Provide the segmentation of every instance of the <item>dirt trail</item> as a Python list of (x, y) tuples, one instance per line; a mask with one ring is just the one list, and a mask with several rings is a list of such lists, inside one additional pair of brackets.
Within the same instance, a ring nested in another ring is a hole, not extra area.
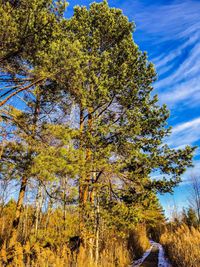
[(165, 257), (163, 247), (158, 243), (151, 241), (151, 248), (145, 252), (145, 253), (142, 258), (136, 261), (135, 262), (132, 266), (133, 267), (172, 267), (167, 258)]
[(146, 258), (142, 264), (139, 266), (144, 267), (158, 267), (158, 258), (159, 250), (158, 246), (154, 245), (153, 246), (150, 253)]

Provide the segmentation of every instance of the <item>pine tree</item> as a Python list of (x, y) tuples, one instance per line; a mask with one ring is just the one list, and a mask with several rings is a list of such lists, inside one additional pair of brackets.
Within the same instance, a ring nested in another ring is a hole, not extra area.
[[(153, 65), (148, 62), (146, 53), (142, 53), (132, 39), (134, 25), (122, 14), (121, 10), (109, 7), (106, 0), (99, 4), (95, 3), (90, 6), (89, 10), (85, 7), (76, 7), (73, 15), (68, 24), (68, 30), (75, 34), (72, 40), (78, 40), (82, 45), (81, 49), (82, 53), (80, 75), (80, 83), (78, 87), (70, 84), (72, 97), (74, 97), (79, 118), (80, 144), (79, 148), (82, 153), (80, 164), (81, 168), (79, 176), (79, 196), (82, 221), (82, 232), (86, 231), (87, 221), (94, 220), (90, 208), (96, 205), (97, 191), (104, 192), (108, 202), (112, 206), (114, 202), (121, 207), (125, 202), (120, 202), (124, 198), (123, 194), (128, 194), (130, 198), (136, 198), (147, 191), (158, 192), (171, 192), (174, 186), (179, 183), (181, 174), (185, 171), (185, 167), (192, 164), (192, 153), (194, 148), (187, 147), (181, 150), (170, 149), (164, 142), (164, 138), (170, 134), (170, 128), (166, 127), (169, 113), (165, 105), (159, 107), (157, 96), (152, 97), (151, 93), (153, 89), (152, 84), (156, 79), (156, 75)], [(159, 169), (164, 177), (159, 180), (151, 180), (151, 173)], [(164, 179), (165, 175), (171, 179)], [(95, 222), (91, 228), (95, 228)]]
[(21, 96), (28, 90), (32, 90), (39, 85), (44, 85), (48, 84), (56, 79), (61, 78), (68, 73), (71, 77), (74, 73), (77, 63), (78, 43), (69, 43), (65, 28), (66, 21), (63, 17), (66, 6), (65, 0), (56, 2), (51, 0), (27, 0), (18, 1), (0, 0), (0, 67), (1, 71), (0, 84), (1, 88), (0, 103), (0, 107), (7, 103), (11, 98)]
[(198, 223), (198, 219), (195, 211), (192, 207), (189, 207), (188, 211), (187, 209), (186, 220), (186, 224), (190, 227), (197, 227)]
[[(23, 204), (27, 187), (31, 179), (36, 181), (44, 186), (47, 193), (48, 191), (45, 186), (46, 182), (50, 181), (52, 183), (58, 179), (67, 179), (67, 177), (74, 177), (77, 168), (72, 167), (74, 162), (77, 162), (76, 156), (76, 152), (70, 142), (73, 130), (69, 129), (67, 130), (67, 126), (62, 126), (55, 123), (49, 123), (51, 113), (42, 110), (44, 100), (40, 92), (40, 88), (36, 88), (33, 95), (26, 99), (28, 108), (22, 111), (12, 107), (3, 110), (3, 119), (8, 131), (12, 129), (12, 134), (4, 146), (0, 166), (2, 179), (14, 179), (20, 181), (20, 186), (15, 215), (13, 220), (11, 232), (8, 239), (9, 241), (9, 247), (14, 246), (17, 240), (18, 230), (23, 209)], [(58, 191), (59, 186), (55, 191), (56, 195), (52, 193), (48, 195), (52, 198), (55, 198), (66, 203), (66, 199), (62, 200), (62, 192)], [(64, 128), (65, 134), (61, 134)], [(36, 224), (38, 219), (36, 218)]]

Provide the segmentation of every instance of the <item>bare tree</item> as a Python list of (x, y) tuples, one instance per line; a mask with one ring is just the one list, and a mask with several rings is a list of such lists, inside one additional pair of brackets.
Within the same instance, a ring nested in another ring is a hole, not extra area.
[(194, 174), (193, 176), (192, 174), (190, 178), (191, 182), (191, 191), (189, 199), (190, 206), (194, 209), (197, 215), (199, 225), (200, 223), (200, 176)]

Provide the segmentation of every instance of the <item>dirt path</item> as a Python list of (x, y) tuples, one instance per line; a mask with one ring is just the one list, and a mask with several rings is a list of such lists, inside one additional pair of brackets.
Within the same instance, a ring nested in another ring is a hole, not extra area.
[(153, 246), (150, 253), (146, 258), (142, 264), (139, 266), (144, 267), (158, 267), (158, 258), (159, 250), (158, 246), (154, 245)]
[(151, 241), (151, 248), (145, 252), (145, 253), (142, 258), (136, 261), (132, 266), (133, 267), (172, 267), (169, 262), (167, 258), (165, 257), (163, 247), (158, 243)]

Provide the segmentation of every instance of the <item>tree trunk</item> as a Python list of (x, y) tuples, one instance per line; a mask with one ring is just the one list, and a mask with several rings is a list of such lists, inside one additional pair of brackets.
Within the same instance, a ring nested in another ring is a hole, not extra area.
[(48, 230), (49, 222), (51, 213), (52, 213), (53, 202), (52, 199), (49, 199), (48, 203), (47, 212), (46, 218), (45, 231), (45, 236), (47, 234)]
[(99, 202), (99, 198), (97, 195), (96, 202), (97, 200), (96, 204), (97, 202), (96, 207), (96, 231), (95, 246), (95, 265), (98, 266), (99, 258), (99, 228), (100, 212)]
[(80, 124), (79, 128), (80, 132), (80, 147), (79, 145), (80, 153), (80, 164), (81, 168), (79, 182), (79, 223), (80, 221), (79, 228), (81, 236), (84, 228), (84, 213), (83, 208), (84, 210), (83, 199), (83, 181), (84, 177), (83, 172), (83, 163), (84, 165), (83, 158), (83, 154), (82, 150), (83, 146), (83, 139), (84, 121), (84, 112), (81, 105), (80, 106)]
[(35, 237), (37, 238), (38, 231), (38, 227), (41, 213), (41, 210), (43, 198), (42, 191), (42, 187), (41, 183), (39, 183), (38, 188), (38, 190), (36, 198), (36, 204), (35, 202), (36, 207), (35, 220)]
[(9, 246), (11, 246), (15, 244), (17, 240), (17, 230), (19, 225), (20, 219), (22, 212), (24, 198), (27, 185), (27, 183), (28, 179), (25, 177), (23, 177), (21, 183), (21, 185), (19, 194), (16, 208), (15, 217), (12, 224), (12, 228), (9, 241)]
[(28, 204), (25, 200), (26, 204), (24, 208), (25, 210), (23, 220), (22, 231), (23, 235), (22, 233), (22, 239), (24, 243), (26, 242), (28, 235)]
[(66, 219), (67, 211), (66, 213), (67, 201), (67, 192), (66, 194), (67, 187), (66, 178), (63, 179), (63, 177), (61, 181), (62, 181), (63, 199), (63, 225), (64, 223), (63, 228), (65, 232), (66, 228)]

